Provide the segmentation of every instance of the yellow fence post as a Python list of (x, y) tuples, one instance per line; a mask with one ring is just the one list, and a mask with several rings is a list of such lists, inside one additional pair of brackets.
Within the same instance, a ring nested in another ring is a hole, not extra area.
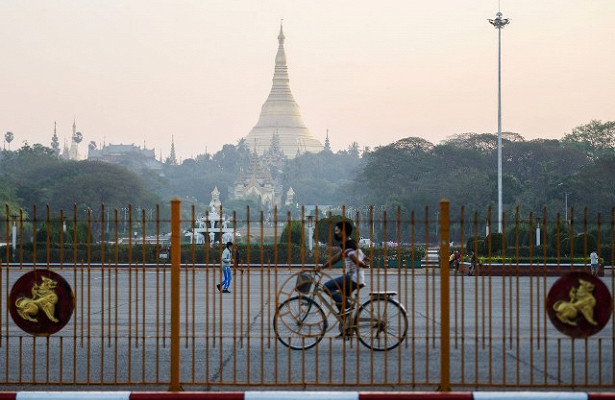
[(439, 242), (440, 251), (439, 255), (440, 261), (440, 287), (441, 335), (440, 372), (441, 381), (439, 391), (451, 391), (450, 378), (450, 288), (449, 281), (450, 275), (449, 262), (450, 224), (450, 219), (449, 208), (450, 204), (447, 199), (442, 199), (440, 203), (440, 244)]
[(180, 382), (180, 273), (181, 251), (180, 240), (181, 242), (180, 229), (181, 222), (180, 217), (180, 209), (181, 201), (176, 198), (171, 201), (171, 336), (170, 369), (170, 382), (169, 391), (183, 391)]

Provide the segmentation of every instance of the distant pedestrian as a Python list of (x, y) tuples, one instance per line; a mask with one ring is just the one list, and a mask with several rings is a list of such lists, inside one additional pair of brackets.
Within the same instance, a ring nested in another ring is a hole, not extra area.
[(461, 262), (461, 254), (459, 250), (456, 250), (454, 253), (454, 259), (453, 264), (456, 271), (459, 271), (459, 269)]
[(475, 270), (476, 266), (477, 259), (476, 255), (474, 251), (471, 251), (470, 256), (470, 268), (467, 275), (470, 276), (474, 275)]
[(220, 283), (216, 285), (217, 289), (223, 293), (230, 293), (229, 288), (232, 278), (231, 265), (233, 261), (232, 253), (233, 247), (233, 243), (230, 241), (226, 243), (226, 247), (222, 254), (222, 263), (223, 279)]
[(597, 253), (595, 249), (590, 255), (591, 272), (593, 276), (598, 276), (598, 266), (599, 258)]

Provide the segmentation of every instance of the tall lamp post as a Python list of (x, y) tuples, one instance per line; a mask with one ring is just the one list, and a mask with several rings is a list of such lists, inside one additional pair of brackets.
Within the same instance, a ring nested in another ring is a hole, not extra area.
[(568, 193), (569, 192), (565, 191), (565, 218), (567, 224), (568, 222)]
[(498, 219), (497, 217), (498, 225), (498, 232), (502, 234), (502, 208), (503, 210), (502, 201), (502, 143), (501, 138), (502, 134), (501, 117), (501, 31), (505, 25), (509, 24), (511, 20), (502, 18), (502, 13), (498, 11), (495, 19), (488, 19), (489, 23), (493, 25), (498, 31), (498, 137), (497, 141), (498, 159)]
[[(565, 190), (565, 220), (567, 224), (568, 222), (568, 192), (566, 188)], [(563, 186), (565, 184), (563, 183), (559, 183), (558, 186), (559, 187)]]

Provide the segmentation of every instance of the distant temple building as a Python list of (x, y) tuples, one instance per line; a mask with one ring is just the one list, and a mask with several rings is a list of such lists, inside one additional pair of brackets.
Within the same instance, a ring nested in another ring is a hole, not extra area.
[(255, 150), (251, 155), (249, 171), (240, 170), (239, 176), (234, 185), (229, 190), (229, 195), (232, 200), (252, 200), (266, 209), (272, 209), (276, 206), (280, 206), (282, 197), (282, 186), (274, 179), (268, 166), (264, 164), (262, 159)]
[(294, 206), (295, 204), (295, 193), (291, 186), (287, 192), (285, 203), (285, 206), (290, 207)]
[(277, 135), (279, 149), (287, 158), (291, 159), (306, 152), (318, 153), (323, 150), (323, 145), (310, 132), (303, 121), (298, 104), (296, 103), (290, 90), (284, 43), (285, 38), (281, 25), (278, 37), (279, 45), (275, 61), (275, 67), (272, 87), (268, 97), (262, 107), (259, 120), (246, 137), (246, 142), (251, 148), (253, 145), (258, 155), (263, 155), (271, 146), (274, 135)]
[[(67, 160), (79, 161), (80, 157), (78, 150), (78, 145), (82, 140), (82, 136), (81, 132), (76, 132), (76, 119), (73, 124), (72, 129), (71, 143), (69, 147), (65, 139), (64, 143), (63, 150), (61, 154), (61, 157)], [(54, 122), (54, 136), (58, 137), (57, 136), (56, 129)]]
[(158, 170), (162, 169), (163, 164), (155, 158), (155, 150), (137, 147), (133, 144), (129, 145), (104, 145), (101, 149), (89, 148), (88, 160), (93, 161), (100, 161), (122, 165), (128, 169), (135, 170), (147, 169)]

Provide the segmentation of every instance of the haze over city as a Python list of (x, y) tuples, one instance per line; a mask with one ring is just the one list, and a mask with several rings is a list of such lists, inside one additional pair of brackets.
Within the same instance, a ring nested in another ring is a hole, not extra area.
[(612, 0), (476, 1), (389, 1), (378, 3), (364, 1), (308, 2), (275, 0), (249, 1), (40, 1), (0, 2), (0, 46), (1, 62), (0, 130), (14, 132), (13, 150), (22, 146), (25, 141), (49, 146), (56, 120), (59, 141), (69, 140), (74, 119), (85, 140), (79, 147), (83, 158), (87, 153), (87, 142), (144, 145), (167, 157), (174, 134), (176, 154), (183, 159), (207, 152), (211, 153), (246, 136), (255, 123), (271, 87), (280, 22), (283, 18), (290, 85), (306, 124), (314, 136), (323, 142), (328, 128), (333, 151), (345, 148), (353, 141), (375, 148), (409, 136), (419, 136), (436, 143), (457, 132), (497, 132), (497, 31), (487, 22), (500, 10), (512, 22), (502, 30), (502, 72), (503, 130), (521, 133), (525, 138), (560, 138), (589, 120), (614, 120), (615, 66), (615, 4)]

